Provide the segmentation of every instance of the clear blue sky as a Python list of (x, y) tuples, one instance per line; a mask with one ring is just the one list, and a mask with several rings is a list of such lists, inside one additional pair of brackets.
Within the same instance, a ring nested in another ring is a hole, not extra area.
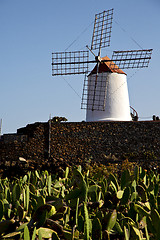
[(85, 120), (85, 110), (80, 109), (84, 75), (63, 78), (51, 76), (51, 53), (57, 51), (63, 51), (68, 48), (68, 51), (80, 50), (84, 50), (87, 43), (90, 47), (95, 14), (109, 9), (114, 8), (114, 18), (112, 31), (111, 46), (103, 50), (102, 54), (111, 57), (113, 50), (119, 50), (140, 49), (138, 45), (145, 49), (150, 48), (154, 49), (149, 67), (145, 69), (126, 71), (128, 75), (128, 84), (130, 101), (130, 105), (136, 109), (139, 115), (141, 120), (152, 117), (153, 114), (160, 115), (160, 79), (159, 75), (160, 63), (160, 0), (136, 0), (132, 1), (126, 0), (83, 0), (79, 1), (75, 0), (60, 1), (50, 0), (0, 0), (0, 118), (3, 122), (2, 127), (2, 133), (16, 132), (17, 128), (23, 127), (30, 123), (48, 120), (50, 113), (52, 116), (64, 116), (70, 121), (80, 121)]

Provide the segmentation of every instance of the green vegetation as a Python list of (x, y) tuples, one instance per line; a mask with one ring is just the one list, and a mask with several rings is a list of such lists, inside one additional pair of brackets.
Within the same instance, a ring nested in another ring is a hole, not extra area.
[(68, 118), (63, 117), (60, 117), (56, 116), (52, 118), (52, 121), (55, 122), (60, 122), (58, 123), (63, 122), (69, 121), (66, 119)]
[(19, 179), (0, 179), (0, 239), (23, 239), (27, 240), (42, 239), (84, 239), (88, 240), (113, 239), (153, 240), (160, 239), (160, 198), (159, 191), (160, 183), (159, 174), (151, 171), (149, 172), (142, 168), (137, 166), (130, 171), (127, 167), (123, 166), (123, 170), (119, 179), (115, 174), (111, 173), (107, 174), (107, 168), (102, 173), (101, 168), (91, 168), (84, 173), (80, 165), (78, 168), (70, 169), (67, 167), (62, 178), (50, 175), (47, 171), (40, 172), (38, 171), (30, 172)]

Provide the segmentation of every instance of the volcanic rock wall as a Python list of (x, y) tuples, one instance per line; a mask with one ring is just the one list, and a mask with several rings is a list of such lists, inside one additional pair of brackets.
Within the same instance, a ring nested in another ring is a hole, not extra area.
[[(141, 160), (145, 159), (149, 160), (160, 160), (160, 121), (140, 122), (102, 122), (60, 123), (56, 123), (52, 121), (49, 128), (49, 122), (30, 124), (23, 128), (17, 130), (17, 139), (14, 135), (14, 141), (5, 141), (3, 135), (0, 144), (0, 162), (1, 166), (7, 164), (12, 166), (16, 165), (19, 158), (20, 157), (27, 159), (30, 167), (39, 167), (46, 166), (50, 167), (59, 166), (63, 166), (75, 164), (82, 164), (86, 162), (93, 161), (104, 163), (111, 161), (118, 161), (127, 158), (135, 160)], [(50, 143), (49, 140), (49, 135), (50, 137)]]

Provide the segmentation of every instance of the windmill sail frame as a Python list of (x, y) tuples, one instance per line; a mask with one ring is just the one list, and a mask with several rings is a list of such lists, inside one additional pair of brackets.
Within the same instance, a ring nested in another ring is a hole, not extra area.
[(95, 19), (93, 33), (92, 37), (91, 50), (94, 50), (99, 49), (99, 57), (100, 55), (100, 49), (106, 47), (110, 46), (111, 33), (112, 27), (113, 11), (113, 7), (112, 9), (105, 11), (104, 11), (100, 13), (95, 15)]
[[(92, 80), (86, 73), (85, 75), (84, 84), (82, 97), (81, 108), (82, 109), (94, 110), (92, 109), (99, 111), (104, 111), (105, 109), (105, 105), (107, 86), (107, 82), (105, 76), (104, 78), (104, 74), (98, 75), (98, 79), (96, 74), (95, 73), (93, 77), (92, 75)], [(96, 92), (95, 89), (95, 84), (96, 80), (99, 80), (97, 81)], [(94, 80), (93, 82), (93, 78), (94, 76)]]
[(111, 67), (115, 69), (118, 67), (118, 68), (122, 69), (137, 68), (141, 68), (148, 67), (149, 62), (151, 58), (151, 56), (153, 49), (144, 49), (142, 50), (137, 50), (119, 51), (113, 51), (112, 60)]
[(56, 52), (52, 53), (52, 76), (59, 75), (64, 75), (79, 74), (83, 74), (87, 72), (88, 72), (89, 55), (89, 51), (74, 51), (70, 52)]

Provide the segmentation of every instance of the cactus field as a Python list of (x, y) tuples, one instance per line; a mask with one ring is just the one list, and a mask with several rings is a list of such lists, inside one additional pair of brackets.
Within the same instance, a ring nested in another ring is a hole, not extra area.
[(61, 177), (49, 174), (49, 171), (35, 171), (29, 172), (22, 177), (10, 179), (6, 178), (0, 180), (0, 239), (22, 239), (26, 240), (43, 239), (62, 239), (71, 240), (75, 239), (96, 240), (104, 239), (125, 240), (160, 240), (160, 196), (159, 192), (160, 182), (159, 174), (152, 171), (146, 170), (141, 167), (135, 166), (134, 170), (125, 169), (117, 176), (111, 172), (109, 175), (94, 173), (90, 170), (84, 171), (80, 166), (71, 169), (68, 166)]

